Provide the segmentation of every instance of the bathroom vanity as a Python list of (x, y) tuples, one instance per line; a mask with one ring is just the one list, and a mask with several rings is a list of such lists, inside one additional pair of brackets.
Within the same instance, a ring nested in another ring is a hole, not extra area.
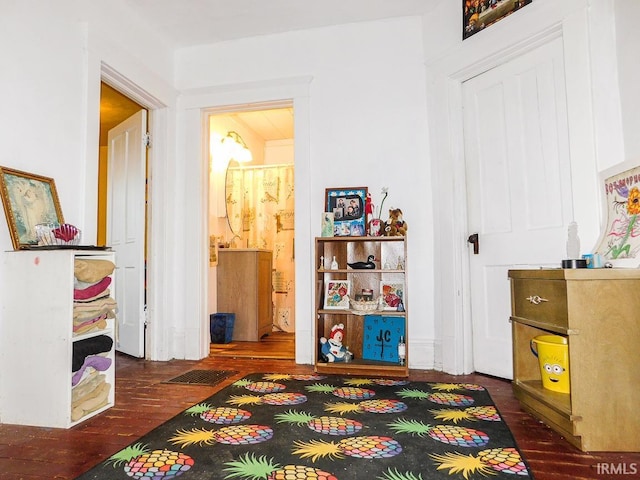
[(271, 250), (257, 249), (230, 249), (220, 249), (219, 253), (217, 271), (217, 311), (221, 313), (235, 313), (235, 320), (233, 334), (233, 341), (257, 341), (272, 331), (273, 319), (272, 292), (272, 274), (273, 254)]

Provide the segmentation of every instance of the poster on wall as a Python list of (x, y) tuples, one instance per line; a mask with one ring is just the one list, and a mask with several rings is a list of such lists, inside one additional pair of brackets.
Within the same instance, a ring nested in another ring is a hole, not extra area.
[(598, 245), (594, 253), (600, 254), (605, 260), (614, 263), (614, 266), (631, 266), (636, 267), (640, 261), (640, 162), (635, 162), (635, 166), (628, 162), (608, 170), (602, 176), (604, 195), (604, 208), (605, 222)]
[(532, 0), (462, 0), (463, 18), (463, 40), (475, 34), (532, 2)]

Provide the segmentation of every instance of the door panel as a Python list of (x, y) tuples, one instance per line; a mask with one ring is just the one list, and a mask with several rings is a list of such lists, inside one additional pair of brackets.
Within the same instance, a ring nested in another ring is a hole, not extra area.
[(116, 252), (116, 299), (118, 303), (116, 349), (124, 353), (140, 358), (144, 357), (144, 339), (145, 317), (144, 307), (145, 281), (145, 215), (146, 171), (146, 147), (143, 141), (146, 130), (146, 110), (141, 110), (108, 132), (108, 185), (107, 220), (107, 243)]
[(465, 148), (469, 233), (479, 233), (479, 254), (475, 256), (469, 248), (474, 367), (476, 371), (506, 378), (512, 378), (512, 363), (510, 315), (510, 288), (506, 272), (511, 268), (533, 266), (559, 266), (566, 253), (566, 229), (572, 218), (571, 179), (565, 92), (564, 67), (561, 39), (557, 39), (465, 82), (463, 86)]

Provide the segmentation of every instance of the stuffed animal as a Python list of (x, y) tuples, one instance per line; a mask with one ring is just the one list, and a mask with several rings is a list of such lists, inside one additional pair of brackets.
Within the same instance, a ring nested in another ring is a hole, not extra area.
[(403, 219), (403, 215), (401, 209), (393, 208), (389, 210), (389, 217), (385, 225), (385, 236), (405, 236), (407, 231), (407, 223)]
[(332, 327), (330, 335), (328, 339), (324, 337), (320, 337), (321, 349), (321, 354), (323, 359), (328, 362), (343, 362), (348, 355), (352, 355), (347, 348), (342, 345), (342, 341), (344, 336), (344, 324), (337, 324)]

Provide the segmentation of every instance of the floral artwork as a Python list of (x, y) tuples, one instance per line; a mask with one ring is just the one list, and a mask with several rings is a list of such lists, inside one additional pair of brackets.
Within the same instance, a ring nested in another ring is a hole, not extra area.
[(349, 305), (350, 281), (346, 280), (328, 280), (325, 285), (325, 290), (324, 309), (348, 309)]
[(384, 302), (384, 310), (398, 311), (397, 310), (403, 307), (404, 299), (404, 283), (399, 283), (380, 281), (380, 294)]
[(607, 260), (613, 260), (632, 259), (638, 257), (640, 252), (640, 220), (638, 216), (640, 212), (640, 167), (636, 167), (613, 176), (606, 178), (604, 183), (606, 210), (606, 222), (603, 234), (596, 252), (603, 256)]

